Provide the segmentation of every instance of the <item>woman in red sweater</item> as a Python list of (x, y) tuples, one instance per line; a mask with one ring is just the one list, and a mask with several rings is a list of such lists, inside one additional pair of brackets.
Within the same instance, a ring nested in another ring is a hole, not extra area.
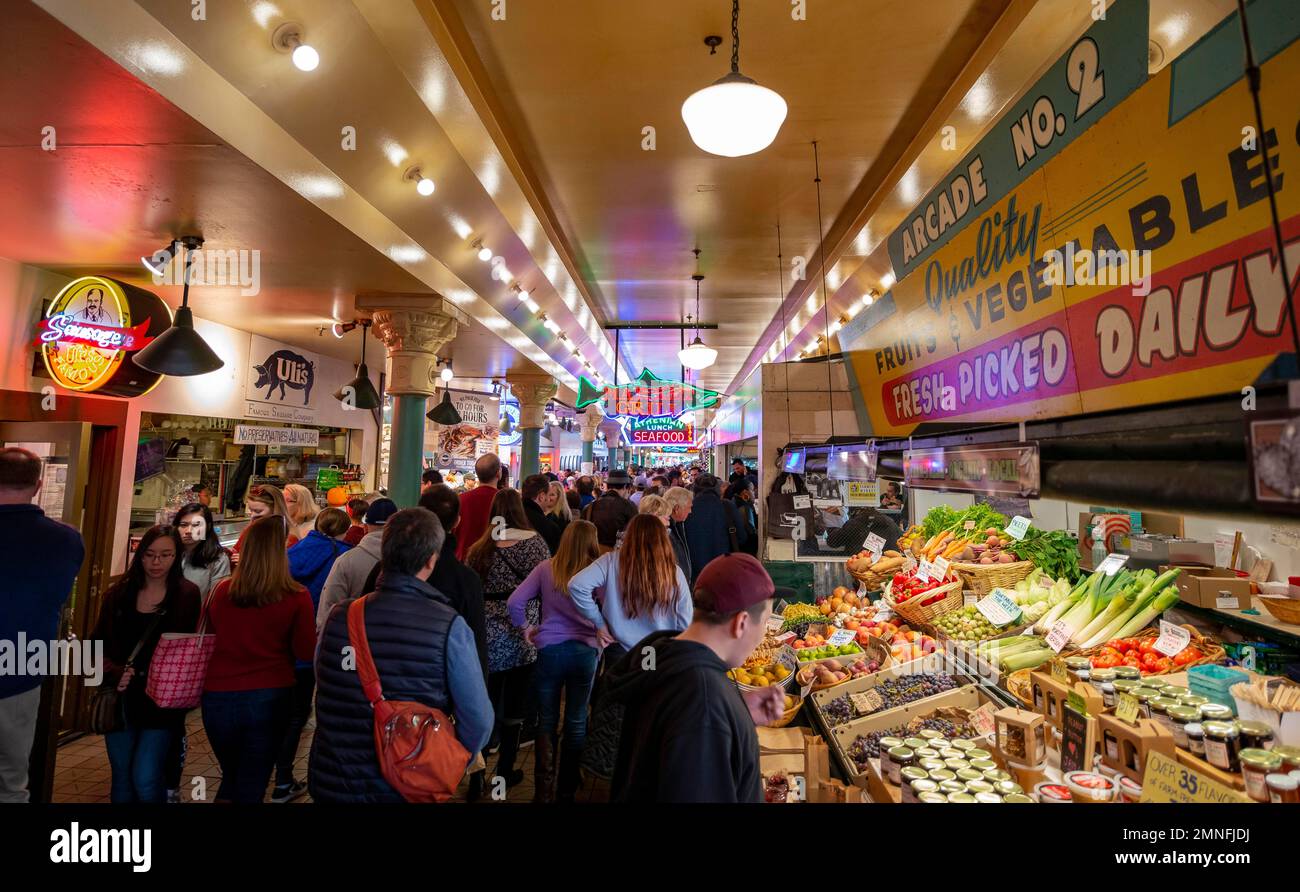
[(312, 660), (316, 641), (314, 615), (309, 591), (291, 578), (285, 547), (286, 529), (281, 517), (269, 517), (252, 522), (246, 532), (240, 563), (232, 576), (216, 585), (207, 608), (208, 628), (215, 634), (216, 644), (206, 677), (202, 705), (204, 726), (223, 774), (216, 801), (262, 802), (290, 718), (295, 660)]

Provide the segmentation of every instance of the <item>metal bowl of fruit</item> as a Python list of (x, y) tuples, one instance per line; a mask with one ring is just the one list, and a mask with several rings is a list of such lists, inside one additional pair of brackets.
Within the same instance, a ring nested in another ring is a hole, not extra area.
[(743, 690), (756, 690), (764, 687), (777, 686), (787, 690), (793, 682), (797, 666), (784, 655), (779, 655), (774, 661), (753, 665), (743, 666), (729, 671), (728, 676)]

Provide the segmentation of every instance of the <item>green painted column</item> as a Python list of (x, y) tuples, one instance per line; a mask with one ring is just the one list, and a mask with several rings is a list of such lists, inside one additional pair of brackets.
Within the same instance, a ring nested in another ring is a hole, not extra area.
[(585, 463), (594, 461), (594, 443), (584, 441), (582, 444), (581, 461)]
[(525, 478), (539, 472), (540, 464), (539, 456), (540, 452), (540, 428), (528, 428), (521, 431), (520, 459), (520, 483)]
[(426, 396), (414, 394), (403, 394), (394, 397), (393, 421), (391, 431), (388, 485), (389, 497), (401, 508), (414, 507), (419, 501), (423, 468), (423, 451), (427, 401)]

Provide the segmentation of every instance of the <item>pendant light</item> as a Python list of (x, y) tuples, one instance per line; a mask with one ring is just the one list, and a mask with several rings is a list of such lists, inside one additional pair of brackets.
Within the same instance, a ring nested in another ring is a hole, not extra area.
[(191, 253), (202, 247), (203, 239), (197, 236), (185, 236), (180, 241), (186, 252), (183, 268), (182, 304), (175, 312), (172, 325), (143, 349), (134, 355), (133, 360), (137, 366), (153, 373), (176, 377), (201, 375), (220, 369), (225, 364), (194, 328), (192, 313), (188, 305)]
[[(713, 84), (696, 92), (686, 99), (682, 106), (682, 117), (695, 144), (709, 153), (727, 157), (737, 157), (753, 154), (766, 148), (774, 141), (787, 115), (787, 104), (779, 94), (741, 74), (739, 70), (739, 0), (732, 0), (732, 48), (731, 71)], [(713, 50), (721, 41), (716, 36), (705, 40)]]
[(446, 426), (456, 425), (462, 423), (462, 417), (455, 407), (450, 398), (449, 390), (445, 386), (442, 390), (442, 397), (438, 405), (425, 414), (427, 418), (435, 423)]
[[(698, 327), (694, 340), (688, 345), (679, 351), (679, 361), (684, 367), (697, 371), (705, 369), (713, 365), (717, 357), (717, 351), (704, 344), (700, 337)], [(696, 311), (695, 320), (698, 326), (700, 307), (700, 284), (705, 277), (697, 271), (692, 277), (696, 285)], [(694, 251), (697, 263), (697, 270), (700, 251), (697, 247)], [(688, 322), (692, 318), (688, 315)]]
[(363, 329), (362, 340), (361, 359), (355, 378), (334, 394), (334, 398), (345, 404), (350, 398), (352, 406), (357, 409), (370, 410), (378, 408), (381, 404), (379, 394), (369, 378), (366, 360), (366, 337), (371, 321), (363, 320), (358, 323)]

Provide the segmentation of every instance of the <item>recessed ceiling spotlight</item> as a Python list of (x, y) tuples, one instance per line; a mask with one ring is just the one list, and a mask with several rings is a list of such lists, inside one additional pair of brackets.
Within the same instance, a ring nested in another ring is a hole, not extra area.
[(311, 46), (303, 41), (303, 28), (297, 23), (287, 22), (282, 24), (273, 32), (272, 41), (275, 48), (282, 52), (290, 54), (294, 65), (301, 71), (308, 72), (315, 70), (318, 66), (320, 61), (319, 53)]

